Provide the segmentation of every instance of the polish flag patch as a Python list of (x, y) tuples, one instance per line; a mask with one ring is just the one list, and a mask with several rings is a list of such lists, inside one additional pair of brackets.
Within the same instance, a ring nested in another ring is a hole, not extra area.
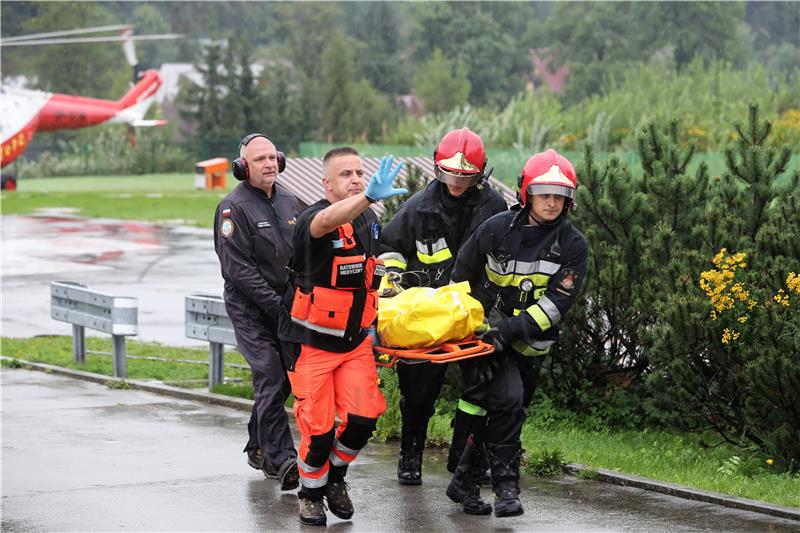
[(222, 214), (222, 216), (230, 216), (231, 212), (231, 209), (229, 208), (227, 209), (223, 209)]

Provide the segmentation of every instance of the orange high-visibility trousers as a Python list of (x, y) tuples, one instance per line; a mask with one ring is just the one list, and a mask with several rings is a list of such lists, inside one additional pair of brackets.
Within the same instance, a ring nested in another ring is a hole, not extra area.
[[(303, 344), (293, 372), (287, 372), (295, 398), (294, 411), (301, 438), (298, 456), (299, 474), (304, 487), (315, 488), (324, 486), (327, 482), (328, 473), (331, 463), (337, 466), (347, 465), (355, 458), (374, 428), (374, 422), (386, 409), (385, 400), (378, 387), (378, 377), (373, 354), (371, 337), (368, 337), (352, 351), (343, 353), (331, 352)], [(348, 430), (348, 425), (362, 424), (365, 419), (373, 424), (365, 436), (355, 428), (350, 429), (350, 439), (344, 435)], [(341, 422), (334, 436), (334, 424), (337, 413)]]

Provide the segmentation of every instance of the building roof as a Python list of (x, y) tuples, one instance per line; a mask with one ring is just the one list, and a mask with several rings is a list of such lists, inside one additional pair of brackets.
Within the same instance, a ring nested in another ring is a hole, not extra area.
[[(304, 207), (324, 198), (324, 189), (321, 182), (322, 172), (322, 158), (288, 158), (285, 171), (278, 177), (278, 183), (291, 191)], [(398, 178), (400, 184), (405, 183), (409, 165), (415, 165), (421, 169), (427, 183), (435, 178), (433, 168), (433, 157), (408, 157), (398, 159), (406, 162)], [(509, 205), (516, 203), (516, 192), (495, 178), (490, 176), (489, 181), (492, 187), (499, 191)], [(370, 176), (374, 174), (379, 167), (380, 157), (363, 157), (365, 175)], [(378, 215), (382, 215), (384, 209), (381, 201), (372, 206)]]

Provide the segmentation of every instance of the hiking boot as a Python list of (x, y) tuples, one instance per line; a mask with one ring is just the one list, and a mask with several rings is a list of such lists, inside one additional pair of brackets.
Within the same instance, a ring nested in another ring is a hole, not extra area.
[(287, 491), (295, 489), (299, 486), (299, 474), (296, 459), (294, 456), (290, 456), (282, 463), (275, 477), (280, 483), (280, 491)]
[(344, 480), (336, 482), (328, 482), (325, 491), (325, 497), (329, 509), (336, 517), (347, 520), (352, 517), (354, 510), (351, 499), (348, 494), (348, 485)]
[(313, 500), (305, 498), (298, 498), (299, 508), (299, 518), (301, 523), (307, 525), (322, 526), (326, 525), (327, 518), (326, 517), (325, 508), (322, 500)]
[(401, 449), (399, 457), (397, 474), (400, 485), (419, 485), (422, 483), (421, 478), (421, 471), (423, 450), (426, 436), (426, 431), (404, 427), (401, 443)]
[(247, 461), (248, 465), (257, 470), (260, 470), (267, 479), (278, 479), (278, 475), (274, 468), (263, 456), (261, 449), (257, 449), (251, 452), (247, 452)]
[(263, 459), (263, 455), (261, 449), (257, 449), (255, 450), (247, 452), (247, 461), (248, 465), (257, 470), (262, 470)]

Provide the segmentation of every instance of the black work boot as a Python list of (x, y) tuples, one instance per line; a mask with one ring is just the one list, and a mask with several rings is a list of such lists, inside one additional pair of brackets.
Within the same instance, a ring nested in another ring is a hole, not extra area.
[(458, 408), (454, 417), (451, 422), (451, 426), (453, 429), (453, 433), (448, 453), (447, 468), (449, 472), (454, 473), (463, 453), (469, 437), (473, 430), (473, 424), (477, 424), (477, 419), (485, 420), (486, 418), (469, 414)]
[(420, 485), (422, 482), (421, 478), (422, 458), (426, 435), (426, 427), (419, 428), (404, 426), (402, 430), (401, 448), (399, 457), (397, 474), (400, 485)]
[(336, 517), (347, 520), (352, 517), (354, 510), (352, 502), (348, 494), (348, 486), (344, 479), (347, 469), (347, 465), (339, 467), (333, 466), (330, 467), (328, 482), (325, 489), (325, 497), (329, 509)]
[[(280, 491), (287, 491), (296, 489), (299, 485), (299, 475), (296, 457), (290, 455), (281, 465), (274, 477), (280, 482)], [(265, 475), (270, 476), (265, 469)], [(269, 464), (266, 460), (264, 464)]]
[(521, 452), (520, 447), (514, 443), (509, 445), (493, 446), (488, 450), (489, 459), (491, 466), (492, 485), (495, 494), (494, 513), (496, 517), (508, 517), (521, 515), (524, 511), (519, 498), (519, 472)]
[(448, 497), (455, 503), (462, 503), (463, 511), (468, 514), (485, 515), (492, 513), (492, 506), (481, 499), (479, 481), (484, 472), (483, 465), (486, 460), (483, 445), (475, 442), (470, 438), (467, 442), (466, 446), (455, 472), (446, 492)]

